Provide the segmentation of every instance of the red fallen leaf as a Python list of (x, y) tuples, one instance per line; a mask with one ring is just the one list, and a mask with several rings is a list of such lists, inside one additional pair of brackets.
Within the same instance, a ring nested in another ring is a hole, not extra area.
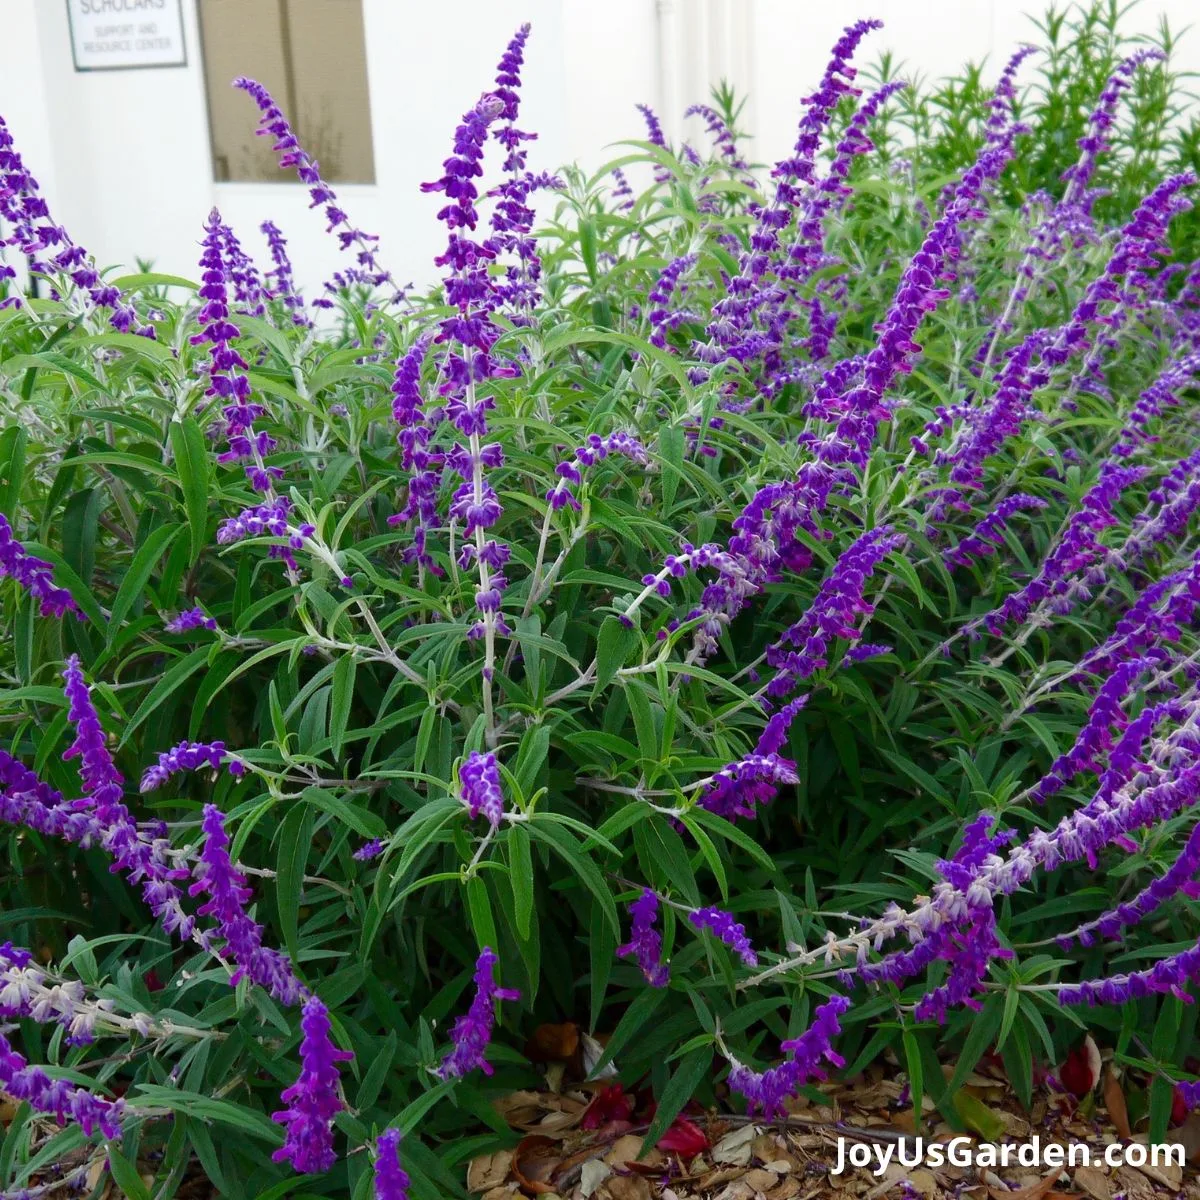
[(1101, 1071), (1101, 1061), (1099, 1052), (1093, 1039), (1088, 1034), (1082, 1042), (1069, 1053), (1058, 1073), (1059, 1080), (1066, 1091), (1079, 1098), (1086, 1096), (1094, 1089), (1099, 1080)]
[(1176, 1127), (1182, 1125), (1187, 1118), (1189, 1110), (1180, 1089), (1177, 1085), (1174, 1089), (1170, 1122), (1171, 1126)]
[(710, 1143), (707, 1134), (694, 1123), (682, 1117), (677, 1117), (657, 1144), (659, 1149), (676, 1154), (685, 1159), (690, 1159), (708, 1148)]
[(634, 1099), (625, 1093), (621, 1085), (617, 1083), (601, 1088), (595, 1095), (585, 1111), (580, 1122), (580, 1128), (587, 1130), (595, 1129), (612, 1122), (621, 1122), (628, 1121), (634, 1110)]

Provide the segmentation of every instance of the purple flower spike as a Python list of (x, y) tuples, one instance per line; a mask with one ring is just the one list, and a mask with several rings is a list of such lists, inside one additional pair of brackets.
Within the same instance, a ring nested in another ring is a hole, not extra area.
[(244, 762), (228, 753), (223, 741), (204, 743), (183, 741), (171, 749), (160, 754), (156, 763), (145, 771), (141, 779), (139, 790), (144, 794), (163, 786), (174, 773), (197, 770), (206, 766), (216, 772), (224, 763), (232, 776), (241, 777), (245, 772)]
[(738, 1061), (732, 1060), (728, 1080), (729, 1086), (746, 1098), (750, 1110), (770, 1119), (784, 1111), (784, 1100), (795, 1095), (799, 1088), (812, 1080), (824, 1078), (823, 1060), (840, 1067), (845, 1062), (832, 1049), (832, 1042), (841, 1033), (840, 1018), (850, 1007), (850, 1001), (845, 996), (835, 995), (816, 1010), (814, 1022), (804, 1034), (783, 1044), (783, 1049), (792, 1055), (779, 1065), (761, 1073), (757, 1073)]
[[(188, 892), (193, 896), (204, 894), (210, 898), (198, 911), (202, 916), (211, 916), (216, 922), (215, 936), (225, 942), (221, 953), (237, 964), (231, 983), (246, 977), (263, 987), (282, 1003), (292, 1005), (299, 1002), (305, 992), (286, 955), (263, 945), (263, 928), (245, 912), (252, 895), (244, 877), (231, 861), (229, 854), (229, 840), (221, 810), (211, 804), (205, 805), (202, 826), (206, 841), (195, 868), (196, 881)], [(214, 934), (205, 934), (205, 942), (210, 948)]]
[(80, 776), (90, 804), (101, 811), (120, 805), (125, 780), (116, 768), (109, 750), (104, 732), (91, 699), (91, 688), (85, 681), (78, 655), (72, 655), (67, 661), (64, 673), (65, 693), (68, 700), (68, 718), (76, 730), (76, 738), (63, 756), (64, 760), (80, 757)]
[(555, 472), (560, 481), (547, 492), (545, 497), (553, 509), (558, 510), (566, 506), (579, 510), (581, 506), (571, 490), (572, 486), (578, 487), (582, 482), (583, 471), (613, 454), (619, 454), (640, 465), (649, 463), (649, 455), (640, 441), (633, 435), (620, 430), (603, 437), (597, 434), (588, 435), (587, 444), (576, 448), (574, 460), (559, 462)]
[(388, 1128), (377, 1138), (374, 1168), (374, 1193), (376, 1200), (408, 1200), (409, 1177), (401, 1167), (399, 1149), (401, 1137), (398, 1128)]
[(198, 607), (180, 612), (177, 616), (164, 624), (164, 631), (170, 633), (182, 633), (201, 628), (213, 631), (217, 630), (217, 622)]
[(269, 220), (261, 224), (260, 228), (266, 238), (274, 267), (264, 275), (268, 294), (272, 299), (279, 300), (290, 313), (294, 325), (311, 329), (312, 323), (305, 313), (303, 297), (295, 285), (292, 264), (287, 249), (287, 242), (279, 228)]
[(496, 953), (489, 947), (484, 947), (478, 958), (474, 977), (476, 992), (468, 1012), (456, 1020), (451, 1030), (452, 1050), (448, 1053), (434, 1073), (444, 1080), (460, 1077), (477, 1067), (490, 1076), (494, 1070), (484, 1057), (494, 1026), (494, 1005), (497, 1000), (517, 1001), (521, 995), (517, 990), (499, 987), (494, 980), (494, 969), (498, 961)]
[(34, 1110), (52, 1116), (61, 1126), (69, 1119), (77, 1122), (88, 1136), (98, 1130), (107, 1138), (117, 1140), (122, 1136), (120, 1123), (124, 1107), (123, 1100), (108, 1101), (62, 1079), (51, 1079), (41, 1068), (29, 1065), (0, 1033), (0, 1088), (16, 1101), (27, 1101)]
[(333, 1118), (346, 1107), (340, 1099), (338, 1063), (353, 1059), (353, 1053), (336, 1049), (330, 1039), (330, 1019), (325, 1005), (315, 996), (310, 996), (302, 1009), (301, 1072), (296, 1081), (281, 1093), (281, 1099), (288, 1107), (272, 1114), (271, 1119), (285, 1125), (287, 1133), (285, 1144), (272, 1154), (273, 1161), (290, 1163), (300, 1173), (321, 1173), (329, 1170), (337, 1159), (333, 1146)]
[[(390, 285), (394, 290), (394, 301), (403, 300), (403, 293), (386, 270), (380, 266), (376, 256), (378, 237), (355, 228), (339, 205), (336, 194), (320, 173), (319, 165), (300, 145), (286, 117), (264, 85), (244, 77), (234, 79), (234, 86), (244, 91), (254, 100), (261, 113), (257, 134), (275, 139), (271, 148), (279, 155), (279, 168), (294, 167), (301, 181), (308, 185), (313, 207), (323, 206), (328, 225), (327, 232), (336, 233), (342, 251), (354, 250), (357, 266), (340, 273), (339, 278), (344, 283), (361, 283), (372, 286)], [(327, 307), (331, 300), (317, 301)], [(336, 288), (326, 284), (327, 290), (336, 292)]]
[(70, 593), (54, 584), (51, 564), (30, 555), (16, 538), (6, 517), (0, 513), (0, 577), (10, 577), (33, 596), (38, 603), (41, 615), (60, 617), (71, 611), (79, 620), (82, 615)]
[(717, 908), (710, 906), (693, 910), (688, 913), (688, 919), (697, 929), (707, 929), (728, 946), (739, 956), (744, 964), (751, 967), (757, 966), (759, 961), (742, 924), (735, 921), (731, 914)]
[(460, 785), (460, 797), (472, 820), (482, 813), (493, 829), (498, 828), (503, 816), (504, 802), (496, 754), (471, 751), (459, 769)]
[[(103, 281), (92, 258), (84, 248), (74, 243), (64, 227), (55, 224), (36, 180), (25, 166), (5, 122), (0, 118), (0, 218), (12, 228), (0, 241), (0, 249), (11, 246), (29, 260), (31, 271), (46, 276), (53, 284), (55, 276), (64, 276), (83, 292), (96, 307), (110, 310), (109, 323), (118, 332), (126, 333), (130, 331), (153, 340), (156, 335), (152, 325), (138, 325), (136, 311), (118, 289)], [(10, 268), (0, 269), (0, 280), (13, 275)], [(50, 250), (56, 251), (48, 257), (43, 257)]]
[(370, 861), (382, 854), (384, 847), (384, 843), (382, 839), (372, 839), (364, 844), (353, 853), (352, 857), (356, 860), (362, 862)]
[(627, 943), (617, 947), (616, 954), (621, 957), (634, 957), (646, 980), (652, 986), (658, 988), (666, 987), (669, 981), (669, 967), (662, 960), (662, 937), (655, 927), (659, 908), (659, 898), (653, 890), (646, 888), (629, 906), (632, 919), (631, 940)]

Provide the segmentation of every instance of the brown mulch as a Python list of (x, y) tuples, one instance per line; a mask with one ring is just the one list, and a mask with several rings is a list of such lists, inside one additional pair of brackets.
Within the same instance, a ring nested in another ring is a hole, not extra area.
[[(920, 1132), (927, 1143), (966, 1136), (976, 1143), (1024, 1145), (1036, 1135), (1042, 1145), (1088, 1143), (1094, 1165), (1061, 1168), (1016, 1166), (972, 1167), (899, 1164), (896, 1153), (883, 1171), (850, 1167), (834, 1176), (839, 1137), (896, 1149), (903, 1142), (910, 1160), (916, 1147), (914, 1119), (899, 1067), (881, 1065), (852, 1080), (827, 1087), (824, 1104), (797, 1100), (785, 1121), (765, 1122), (712, 1112), (686, 1111), (663, 1141), (677, 1148), (642, 1151), (647, 1118), (631, 1096), (627, 1111), (610, 1120), (613, 1096), (623, 1096), (617, 1084), (564, 1082), (564, 1071), (549, 1067), (544, 1089), (521, 1091), (500, 1099), (495, 1107), (521, 1139), (514, 1148), (475, 1158), (469, 1165), (467, 1189), (484, 1200), (519, 1200), (521, 1196), (585, 1200), (819, 1200), (823, 1197), (918, 1200), (1057, 1200), (1068, 1195), (1100, 1200), (1150, 1200), (1171, 1195), (1200, 1200), (1200, 1115), (1188, 1119), (1168, 1136), (1186, 1147), (1189, 1166), (1105, 1167), (1102, 1148), (1116, 1142), (1147, 1142), (1144, 1119), (1131, 1130), (1121, 1081), (1109, 1068), (1082, 1100), (1042, 1087), (1025, 1113), (998, 1065), (985, 1062), (966, 1079), (957, 1108), (967, 1128), (951, 1129), (925, 1097)], [(597, 1110), (606, 1120), (595, 1127)]]

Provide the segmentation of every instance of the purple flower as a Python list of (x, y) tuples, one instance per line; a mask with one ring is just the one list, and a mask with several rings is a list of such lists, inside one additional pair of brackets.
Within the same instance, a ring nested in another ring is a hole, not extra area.
[(188, 872), (172, 864), (169, 842), (143, 833), (121, 801), (123, 779), (112, 762), (76, 658), (67, 665), (68, 716), (77, 725), (77, 736), (72, 750), (84, 759), (84, 788), (91, 793), (70, 803), (5, 751), (0, 751), (0, 820), (10, 824), (26, 826), (50, 837), (57, 837), (84, 847), (99, 846), (114, 860), (111, 870), (124, 872), (130, 884), (141, 884), (142, 895), (155, 918), (162, 919), (164, 929), (186, 938), (191, 936), (195, 922), (181, 907), (182, 896), (176, 881), (187, 877)]
[[(373, 286), (388, 284), (394, 288), (394, 301), (403, 300), (403, 292), (376, 259), (378, 237), (355, 228), (340, 206), (334, 191), (321, 175), (318, 162), (310, 157), (298, 141), (286, 117), (263, 85), (244, 76), (234, 80), (234, 86), (244, 91), (254, 100), (261, 113), (257, 135), (274, 138), (272, 148), (279, 156), (279, 166), (284, 169), (294, 167), (301, 181), (308, 185), (313, 207), (323, 206), (328, 225), (327, 231), (336, 233), (341, 249), (347, 251), (354, 249), (357, 266), (344, 271), (340, 277), (345, 283), (361, 283)], [(316, 303), (327, 305), (331, 302), (325, 299)], [(337, 290), (326, 285), (328, 291)]]
[(52, 1116), (60, 1126), (70, 1119), (78, 1123), (88, 1137), (98, 1130), (108, 1139), (120, 1139), (124, 1102), (120, 1099), (112, 1101), (93, 1095), (84, 1088), (74, 1086), (63, 1079), (51, 1079), (41, 1068), (29, 1065), (0, 1033), (0, 1088), (14, 1100), (28, 1102), (33, 1110)]
[(1004, 530), (1013, 515), (1020, 511), (1045, 509), (1049, 503), (1044, 499), (1023, 493), (1015, 493), (1004, 498), (978, 522), (974, 529), (955, 546), (943, 553), (943, 558), (948, 566), (966, 565), (975, 558), (982, 558), (993, 554), (1003, 543)]
[(1146, 63), (1164, 60), (1165, 56), (1159, 49), (1147, 48), (1136, 52), (1122, 62), (1101, 91), (1096, 108), (1089, 117), (1088, 130), (1077, 142), (1082, 157), (1061, 177), (1068, 186), (1064, 204), (1071, 202), (1080, 203), (1085, 199), (1099, 156), (1108, 150), (1107, 136), (1116, 123), (1116, 107), (1122, 92), (1130, 86), (1137, 71)]
[(496, 754), (472, 751), (459, 768), (460, 790), (460, 799), (467, 808), (470, 818), (474, 819), (482, 813), (493, 829), (497, 829), (503, 817), (504, 800)]
[(382, 839), (372, 839), (364, 844), (355, 851), (352, 856), (355, 860), (363, 862), (370, 861), (379, 856), (384, 850), (384, 843)]
[(645, 887), (639, 897), (632, 902), (629, 907), (632, 920), (630, 941), (617, 947), (616, 954), (621, 957), (634, 957), (646, 980), (653, 988), (665, 988), (669, 981), (669, 968), (662, 960), (662, 938), (656, 927), (660, 899), (653, 890)]
[(286, 497), (278, 496), (245, 509), (234, 517), (226, 519), (217, 529), (217, 543), (228, 544), (247, 538), (269, 536), (286, 539), (282, 545), (272, 545), (268, 551), (270, 557), (283, 560), (289, 569), (294, 571), (298, 570), (293, 551), (300, 549), (316, 530), (309, 524), (292, 525), (290, 517), (291, 501)]
[(665, 266), (647, 296), (646, 304), (647, 316), (650, 325), (649, 342), (660, 348), (665, 348), (667, 344), (666, 333), (681, 324), (699, 319), (697, 314), (686, 309), (670, 307), (672, 297), (677, 290), (681, 298), (687, 293), (686, 277), (698, 263), (698, 254), (687, 254), (674, 259)]
[(850, 1001), (844, 996), (836, 995), (817, 1008), (813, 1024), (800, 1037), (783, 1043), (783, 1049), (791, 1055), (777, 1066), (760, 1073), (733, 1059), (727, 1079), (730, 1088), (744, 1096), (751, 1111), (770, 1118), (783, 1113), (783, 1102), (807, 1083), (824, 1077), (822, 1062), (827, 1061), (839, 1067), (844, 1065), (844, 1060), (832, 1050), (832, 1042), (841, 1033), (840, 1018), (850, 1007)]
[(490, 316), (501, 300), (488, 268), (497, 250), (470, 237), (480, 220), (475, 205), (489, 127), (501, 116), (515, 114), (515, 93), (505, 85), (500, 92), (484, 94), (456, 128), (453, 155), (444, 161), (442, 178), (421, 185), (424, 192), (443, 191), (448, 203), (437, 214), (450, 231), (446, 252), (435, 259), (435, 265), (450, 268), (445, 280), (446, 301), (456, 312), (442, 321), (435, 341), (445, 346), (440, 365), (441, 393), (446, 399), (445, 416), (465, 438), (446, 456), (446, 464), (464, 479), (451, 501), (450, 515), (463, 523), (465, 540), (460, 563), (464, 568), (474, 561), (479, 577), (475, 600), (480, 617), (470, 635), (486, 639), (486, 671), (491, 671), (495, 635), (510, 632), (500, 611), (500, 599), (507, 582), (501, 570), (510, 550), (485, 534), (501, 517), (500, 500), (484, 472), (502, 466), (503, 452), (499, 443), (486, 444), (487, 413), (496, 406), (494, 398), (478, 390), (488, 379), (518, 375), (516, 365), (497, 362), (490, 352), (501, 331)]
[(728, 946), (739, 956), (745, 965), (753, 967), (758, 965), (758, 957), (751, 944), (743, 925), (735, 921), (731, 914), (717, 908), (709, 906), (690, 911), (687, 915), (690, 922), (698, 929), (707, 929)]
[(37, 600), (41, 615), (61, 617), (70, 611), (80, 620), (83, 616), (70, 593), (54, 584), (51, 564), (30, 555), (16, 538), (6, 517), (0, 512), (0, 577), (11, 577)]
[(339, 1094), (340, 1085), (338, 1063), (352, 1059), (353, 1053), (336, 1049), (330, 1039), (330, 1022), (327, 1007), (315, 996), (310, 996), (304, 1003), (301, 1020), (301, 1072), (296, 1081), (281, 1093), (281, 1099), (288, 1107), (272, 1114), (270, 1119), (285, 1125), (287, 1134), (285, 1144), (271, 1154), (274, 1162), (288, 1162), (300, 1173), (321, 1173), (329, 1170), (337, 1159), (333, 1146), (333, 1118), (345, 1108)]
[(795, 762), (777, 753), (785, 743), (793, 719), (807, 701), (807, 695), (792, 700), (770, 718), (753, 752), (721, 769), (706, 784), (697, 801), (700, 806), (730, 820), (739, 817), (754, 818), (758, 806), (774, 800), (780, 786), (798, 783)]
[[(93, 306), (110, 310), (109, 323), (118, 332), (132, 332), (151, 339), (156, 337), (153, 325), (136, 324), (138, 318), (134, 309), (117, 288), (104, 282), (86, 250), (73, 242), (64, 227), (55, 224), (36, 180), (25, 166), (5, 122), (0, 118), (0, 218), (12, 228), (0, 241), (0, 249), (10, 245), (27, 258), (31, 270), (53, 281), (56, 275), (62, 275), (87, 294)], [(10, 267), (0, 272), (0, 280), (13, 275)]]
[(290, 314), (295, 326), (310, 328), (312, 323), (304, 311), (304, 299), (295, 284), (292, 265), (283, 234), (273, 222), (266, 220), (259, 227), (266, 237), (274, 266), (265, 276), (268, 297), (281, 301)]
[(553, 509), (558, 510), (568, 505), (577, 510), (581, 507), (570, 487), (581, 485), (583, 470), (592, 466), (613, 454), (619, 454), (642, 466), (649, 462), (649, 456), (643, 445), (634, 435), (619, 430), (605, 436), (590, 434), (585, 445), (576, 447), (573, 460), (560, 462), (554, 471), (560, 481), (544, 495)]
[(444, 1080), (460, 1077), (477, 1067), (490, 1076), (494, 1071), (484, 1056), (494, 1027), (494, 1005), (497, 1000), (517, 1001), (521, 993), (515, 990), (499, 987), (494, 980), (494, 969), (498, 960), (494, 950), (485, 946), (478, 957), (474, 978), (476, 989), (469, 1011), (455, 1021), (450, 1034), (453, 1046), (434, 1073)]
[(401, 1167), (399, 1153), (400, 1131), (393, 1127), (385, 1130), (377, 1137), (374, 1166), (374, 1193), (376, 1200), (408, 1200), (409, 1177)]
[(1121, 903), (1070, 933), (1057, 939), (1060, 946), (1066, 949), (1074, 940), (1085, 946), (1093, 944), (1096, 936), (1109, 939), (1119, 938), (1123, 929), (1138, 924), (1164, 904), (1184, 891), (1200, 871), (1200, 824), (1193, 827), (1184, 847), (1167, 871), (1130, 899)]
[(194, 771), (206, 766), (215, 772), (225, 763), (231, 775), (241, 777), (246, 769), (243, 762), (228, 752), (223, 741), (207, 743), (184, 741), (160, 755), (156, 763), (145, 771), (141, 779), (139, 790), (144, 794), (163, 786), (173, 774), (184, 771)]
[(73, 654), (67, 661), (64, 673), (65, 691), (68, 702), (68, 718), (77, 731), (74, 741), (63, 755), (64, 760), (80, 757), (80, 776), (90, 805), (103, 812), (113, 811), (120, 807), (125, 779), (116, 768), (108, 748), (104, 732), (91, 699), (91, 688), (85, 681), (78, 656)]
[(527, 170), (524, 143), (537, 139), (536, 135), (519, 130), (515, 124), (519, 110), (520, 71), (530, 27), (527, 23), (519, 28), (498, 64), (495, 95), (506, 103), (501, 118), (505, 123), (492, 132), (508, 153), (504, 162), (505, 180), (487, 195), (497, 201), (490, 220), (493, 233), (484, 245), (498, 258), (506, 252), (516, 260), (506, 268), (506, 282), (494, 284), (497, 297), (515, 312), (518, 323), (528, 321), (526, 313), (537, 304), (541, 264), (532, 230), (535, 214), (528, 201), (534, 190), (561, 187), (561, 181), (545, 174), (535, 175)]
[(396, 437), (401, 453), (401, 466), (409, 473), (405, 506), (387, 520), (393, 526), (409, 521), (414, 521), (413, 544), (404, 551), (406, 561), (416, 562), (436, 575), (443, 574), (427, 550), (427, 533), (438, 526), (437, 497), (443, 474), (443, 456), (429, 449), (439, 419), (427, 413), (421, 389), (421, 370), (432, 336), (425, 334), (416, 339), (406, 352), (397, 359), (392, 386), (392, 414), (398, 428)]
[(170, 633), (182, 633), (201, 628), (213, 631), (217, 630), (217, 622), (198, 607), (182, 611), (176, 616), (164, 624), (164, 631)]
[(204, 935), (206, 947), (211, 949), (214, 936), (224, 940), (222, 953), (237, 965), (231, 981), (235, 985), (243, 976), (262, 986), (282, 1004), (297, 1004), (305, 992), (286, 955), (262, 944), (264, 929), (245, 912), (252, 894), (244, 877), (231, 861), (229, 854), (229, 839), (220, 809), (210, 803), (204, 807), (202, 827), (206, 840), (194, 870), (195, 880), (188, 893), (193, 896), (203, 894), (210, 897), (198, 910), (201, 915), (212, 917), (216, 924), (215, 932)]
[(827, 654), (829, 642), (838, 637), (857, 642), (861, 636), (858, 622), (875, 611), (864, 597), (866, 583), (877, 566), (890, 552), (903, 544), (905, 539), (886, 525), (862, 535), (841, 555), (802, 618), (788, 629), (767, 651), (767, 662), (778, 671), (768, 686), (768, 694), (777, 697), (789, 694), (802, 681), (828, 665)]

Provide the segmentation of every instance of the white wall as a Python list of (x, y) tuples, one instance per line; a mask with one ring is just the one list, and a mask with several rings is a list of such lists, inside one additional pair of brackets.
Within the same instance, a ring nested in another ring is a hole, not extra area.
[[(683, 135), (682, 109), (724, 76), (752, 98), (745, 120), (755, 139), (752, 157), (769, 162), (785, 154), (793, 139), (800, 98), (812, 89), (843, 26), (860, 16), (880, 16), (887, 24), (862, 49), (865, 62), (887, 46), (916, 70), (936, 75), (985, 56), (994, 74), (1015, 45), (1034, 36), (1021, 0), (615, 0), (600, 5), (589, 0), (363, 0), (377, 183), (338, 188), (343, 205), (360, 226), (381, 236), (380, 256), (398, 279), (428, 283), (444, 236), (434, 219), (441, 197), (420, 193), (419, 182), (438, 176), (459, 116), (491, 82), (498, 57), (519, 21), (531, 20), (520, 124), (541, 134), (529, 153), (532, 166), (551, 168), (574, 158), (593, 168), (622, 152), (610, 143), (645, 136), (635, 102), (655, 105), (670, 135)], [(290, 240), (300, 280), (311, 294), (340, 263), (340, 254), (302, 188), (282, 172), (278, 184), (213, 184), (195, 0), (183, 0), (189, 63), (187, 68), (75, 73), (63, 0), (0, 0), (0, 17), (8, 51), (0, 82), (0, 110), (59, 219), (102, 263), (132, 265), (136, 257), (152, 258), (159, 269), (194, 277), (202, 221), (215, 202), (255, 254), (264, 254), (259, 222), (274, 219)], [(1194, 12), (1194, 0), (1143, 0), (1129, 15), (1130, 29), (1151, 31), (1163, 11), (1180, 28)], [(1200, 31), (1185, 37), (1179, 66), (1200, 71)], [(246, 124), (252, 128), (258, 113), (247, 97)]]

